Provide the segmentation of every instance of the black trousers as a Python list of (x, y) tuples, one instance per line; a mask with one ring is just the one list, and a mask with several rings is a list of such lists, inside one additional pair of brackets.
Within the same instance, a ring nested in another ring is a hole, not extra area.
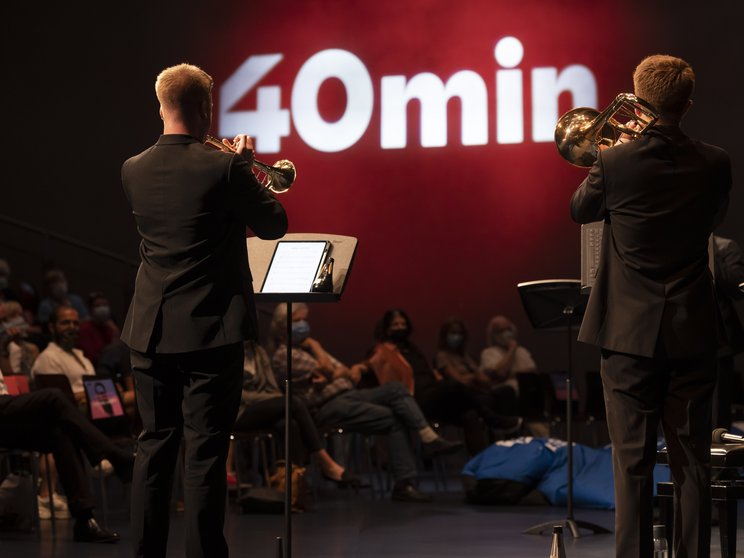
[(657, 427), (662, 426), (667, 445), (669, 462), (674, 484), (674, 554), (679, 558), (705, 558), (709, 557), (711, 506), (710, 481), (711, 407), (716, 375), (716, 353), (687, 358), (646, 358), (603, 350), (601, 368), (610, 437), (612, 441), (616, 507), (616, 557), (652, 558), (653, 488), (653, 471), (656, 460)]
[(92, 509), (94, 505), (81, 454), (81, 450), (93, 466), (106, 457), (110, 457), (120, 450), (102, 433), (57, 389), (42, 389), (31, 393), (14, 396), (0, 396), (0, 446), (11, 448), (53, 453), (60, 481), (67, 496), (71, 513), (75, 518)]
[(139, 437), (132, 490), (132, 533), (136, 557), (163, 558), (166, 554), (172, 481), (182, 437), (185, 444), (184, 500), (185, 512), (186, 556), (190, 558), (227, 557), (228, 549), (223, 533), (227, 487), (225, 469), (230, 434), (236, 418), (241, 394), (243, 355), (242, 342), (213, 349), (177, 354), (145, 354), (133, 351), (131, 357), (138, 407), (144, 427)]
[[(292, 397), (292, 420), (290, 427), (292, 463), (301, 464), (306, 461), (305, 451), (313, 453), (323, 449), (323, 444), (319, 433), (311, 415), (303, 400), (297, 397)], [(285, 405), (285, 398), (278, 394), (276, 397), (249, 404), (244, 407), (239, 415), (234, 428), (237, 432), (265, 429), (273, 429), (283, 433), (284, 429)]]

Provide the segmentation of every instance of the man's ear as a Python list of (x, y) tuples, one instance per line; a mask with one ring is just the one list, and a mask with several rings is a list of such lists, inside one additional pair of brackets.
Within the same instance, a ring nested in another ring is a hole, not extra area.
[(164, 119), (163, 115), (163, 111), (162, 104), (159, 109), (159, 115), (162, 121)]

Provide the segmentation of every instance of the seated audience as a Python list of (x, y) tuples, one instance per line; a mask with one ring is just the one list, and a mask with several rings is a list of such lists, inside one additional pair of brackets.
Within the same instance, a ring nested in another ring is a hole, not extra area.
[(500, 314), (491, 319), (487, 329), (487, 341), (490, 345), (482, 351), (480, 361), (480, 369), (490, 380), (493, 395), (499, 400), (502, 408), (513, 408), (516, 413), (516, 403), (518, 392), (518, 383), (516, 374), (524, 372), (535, 372), (537, 367), (529, 351), (519, 344), (517, 340), (517, 328), (510, 320)]
[(46, 296), (39, 304), (37, 315), (38, 322), (44, 325), (49, 321), (55, 307), (60, 305), (71, 306), (77, 311), (80, 320), (87, 320), (89, 317), (88, 309), (80, 296), (68, 292), (68, 285), (66, 277), (63, 271), (58, 269), (52, 269), (45, 274), (44, 281)]
[(390, 382), (402, 382), (414, 396), (427, 418), (457, 425), (463, 428), (468, 451), (472, 456), (486, 448), (490, 437), (484, 430), (484, 424), (491, 429), (501, 431), (501, 435), (517, 430), (521, 424), (517, 418), (499, 415), (472, 395), (466, 386), (452, 379), (444, 377), (430, 365), (429, 361), (410, 339), (412, 328), (410, 319), (402, 309), (391, 309), (385, 313), (377, 325), (375, 334), (377, 341), (367, 362), (367, 367), (372, 370), (382, 386)]
[(118, 340), (121, 332), (112, 318), (109, 300), (102, 292), (97, 291), (90, 294), (88, 301), (91, 319), (80, 322), (78, 347), (93, 364), (97, 365), (101, 353), (105, 347)]
[(9, 362), (10, 368), (14, 374), (21, 374), (25, 376), (30, 377), (31, 370), (32, 366), (39, 354), (39, 350), (37, 346), (28, 340), (28, 325), (24, 316), (22, 307), (17, 301), (7, 301), (0, 304), (0, 329), (6, 330), (11, 329), (17, 329), (19, 333), (14, 340), (11, 340), (8, 347), (9, 353)]
[[(392, 495), (392, 500), (412, 502), (430, 502), (431, 498), (419, 492), (414, 485), (417, 472), (408, 429), (415, 431), (420, 435), (424, 455), (431, 455), (456, 451), (461, 444), (441, 439), (429, 425), (415, 401), (402, 384), (396, 382), (370, 389), (356, 389), (355, 384), (360, 378), (364, 365), (358, 364), (348, 368), (327, 352), (318, 341), (311, 337), (306, 304), (293, 304), (292, 323), (292, 361), (291, 365), (293, 393), (302, 398), (314, 414), (314, 419), (321, 431), (339, 427), (352, 432), (367, 434), (387, 434), (390, 446), (390, 469), (395, 482)], [(278, 305), (275, 310), (271, 326), (271, 340), (276, 349), (272, 357), (272, 362), (278, 382), (283, 382), (287, 377), (287, 318), (285, 305)]]
[(12, 285), (10, 281), (11, 271), (10, 266), (6, 260), (0, 258), (0, 303), (7, 302), (15, 302), (19, 303), (22, 309), (22, 314), (26, 324), (25, 336), (27, 340), (35, 344), (40, 348), (46, 345), (47, 340), (43, 334), (42, 329), (36, 322), (36, 313), (38, 306), (38, 299), (34, 288), (28, 281), (23, 281)]
[(53, 453), (60, 481), (66, 494), (70, 512), (75, 519), (73, 530), (74, 542), (112, 543), (119, 540), (119, 535), (100, 526), (94, 516), (94, 504), (81, 453), (85, 455), (91, 465), (95, 466), (107, 460), (113, 467), (114, 471), (123, 482), (131, 482), (134, 457), (131, 453), (117, 447), (99, 431), (56, 389), (45, 389), (15, 396), (8, 395), (2, 372), (10, 372), (8, 357), (8, 346), (11, 340), (19, 338), (20, 330), (11, 328), (0, 335), (0, 447)]
[(53, 339), (37, 358), (32, 368), (32, 376), (48, 374), (63, 374), (67, 376), (78, 404), (85, 404), (83, 377), (89, 375), (95, 375), (95, 370), (92, 364), (84, 355), (81, 350), (75, 348), (78, 340), (79, 328), (78, 312), (73, 307), (61, 305), (55, 308), (49, 316), (49, 329)]
[[(276, 382), (269, 357), (264, 348), (252, 340), (244, 343), (244, 381), (240, 409), (234, 430), (238, 432), (257, 430), (274, 429), (282, 432), (285, 414), (285, 397)], [(292, 414), (293, 418), (290, 429), (292, 456), (291, 463), (302, 464), (307, 463), (303, 452), (307, 451), (312, 459), (318, 463), (324, 477), (342, 486), (357, 488), (361, 485), (361, 481), (333, 459), (324, 448), (321, 436), (303, 399), (296, 397), (292, 397)], [(228, 484), (234, 480), (234, 471), (228, 470)], [(228, 467), (232, 467), (232, 460), (228, 458)]]

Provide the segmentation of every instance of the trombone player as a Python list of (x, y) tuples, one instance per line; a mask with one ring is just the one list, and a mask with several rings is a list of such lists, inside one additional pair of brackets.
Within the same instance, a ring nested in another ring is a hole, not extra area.
[(659, 119), (635, 140), (621, 135), (620, 144), (600, 150), (588, 176), (574, 193), (570, 203), (571, 218), (579, 224), (604, 220), (601, 261), (579, 334), (578, 340), (601, 347), (601, 369), (613, 455), (616, 507), (616, 556), (652, 558), (653, 480), (658, 425), (664, 430), (674, 484), (675, 516), (673, 548), (676, 556), (704, 558), (709, 557), (711, 509), (710, 478), (711, 406), (716, 375), (717, 315), (712, 279), (708, 265), (708, 238), (725, 215), (731, 183), (730, 160), (725, 150), (690, 138), (679, 128), (681, 120), (692, 105), (691, 97), (695, 82), (694, 70), (683, 59), (655, 54), (642, 60), (633, 74), (635, 94), (655, 108)]

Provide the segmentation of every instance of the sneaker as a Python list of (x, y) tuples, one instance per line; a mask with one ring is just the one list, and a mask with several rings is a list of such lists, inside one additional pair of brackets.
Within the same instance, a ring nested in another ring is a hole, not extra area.
[(102, 459), (93, 469), (103, 476), (109, 476), (114, 470), (112, 463), (107, 459)]

